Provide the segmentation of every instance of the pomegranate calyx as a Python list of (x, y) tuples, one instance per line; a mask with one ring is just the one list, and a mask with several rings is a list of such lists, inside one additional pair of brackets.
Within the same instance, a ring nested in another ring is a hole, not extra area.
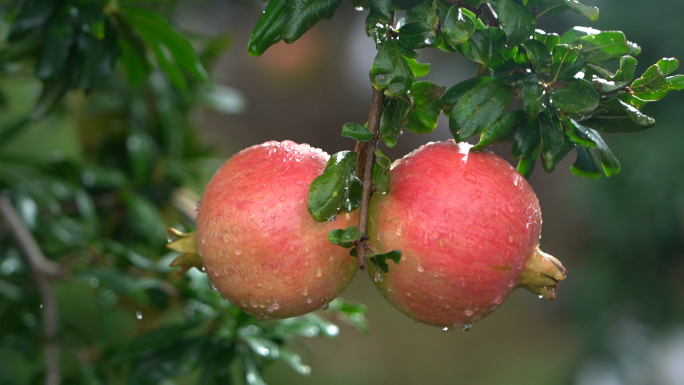
[(166, 247), (181, 254), (169, 265), (173, 267), (182, 267), (178, 274), (183, 274), (191, 268), (194, 267), (203, 272), (203, 264), (197, 248), (196, 237), (196, 232), (184, 233), (176, 229), (170, 228), (167, 231), (170, 235), (178, 239), (167, 244)]
[(544, 252), (537, 246), (532, 255), (527, 262), (521, 274), (518, 286), (522, 287), (537, 295), (541, 298), (552, 299), (556, 299), (555, 289), (560, 281), (564, 280), (567, 275), (567, 270), (558, 259)]

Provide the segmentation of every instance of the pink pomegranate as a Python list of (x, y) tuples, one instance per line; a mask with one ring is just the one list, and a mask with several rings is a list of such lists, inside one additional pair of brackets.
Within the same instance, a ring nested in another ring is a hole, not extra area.
[(247, 312), (261, 318), (287, 318), (307, 313), (325, 306), (342, 292), (353, 278), (357, 264), (356, 259), (350, 256), (348, 250), (332, 244), (327, 239), (328, 231), (356, 224), (357, 214), (341, 214), (332, 222), (317, 223), (307, 211), (307, 196), (310, 183), (324, 171), (329, 155), (308, 145), (285, 141), (265, 143), (245, 149), (228, 160), (216, 173), (204, 190), (197, 219), (197, 248), (203, 264), (213, 284), (227, 299)]
[(390, 263), (389, 274), (381, 274), (371, 266), (369, 270), (382, 294), (398, 309), (417, 321), (446, 328), (462, 326), (466, 329), (494, 311), (519, 287), (524, 287), (541, 296), (555, 298), (553, 289), (565, 276), (565, 270), (558, 260), (542, 252), (538, 247), (542, 220), (537, 198), (529, 183), (504, 160), (487, 151), (471, 151), (468, 144), (447, 141), (427, 144), (392, 165), (390, 190), (386, 195), (374, 194), (370, 207), (368, 227), (371, 245), (380, 253), (398, 249), (403, 252), (400, 264)]

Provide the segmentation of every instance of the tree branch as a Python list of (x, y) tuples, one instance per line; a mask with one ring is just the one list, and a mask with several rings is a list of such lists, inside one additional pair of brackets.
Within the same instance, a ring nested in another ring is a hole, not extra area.
[(41, 294), (43, 313), (43, 319), (45, 343), (45, 385), (56, 385), (60, 383), (59, 358), (59, 350), (56, 340), (58, 330), (57, 325), (58, 317), (56, 297), (49, 279), (62, 275), (62, 270), (58, 264), (46, 258), (33, 237), (24, 224), (8, 197), (0, 196), (0, 213), (22, 252), (28, 263)]
[[(379, 143), (379, 128), (384, 102), (384, 95), (383, 91), (379, 91), (373, 87), (372, 97), (368, 123), (368, 130), (374, 134), (374, 138), (368, 142), (358, 142), (355, 149), (358, 155), (357, 166), (357, 176), (362, 180), (363, 190), (360, 206), (359, 221), (359, 228), (365, 235), (367, 230), (366, 226), (368, 210), (373, 189), (373, 167), (375, 163), (375, 152)], [(363, 239), (356, 243), (358, 263), (359, 269), (364, 270), (366, 265), (365, 260), (365, 255), (367, 239)]]

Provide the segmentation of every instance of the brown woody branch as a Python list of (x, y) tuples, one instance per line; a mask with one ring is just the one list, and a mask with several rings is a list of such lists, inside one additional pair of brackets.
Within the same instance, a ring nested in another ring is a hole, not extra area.
[[(357, 176), (362, 180), (363, 190), (360, 206), (359, 221), (359, 228), (365, 235), (367, 230), (367, 217), (371, 196), (374, 190), (373, 183), (373, 167), (375, 163), (375, 150), (377, 149), (380, 139), (379, 128), (384, 102), (384, 92), (378, 90), (373, 87), (372, 97), (368, 123), (368, 130), (375, 135), (373, 139), (367, 142), (358, 142), (355, 149), (358, 155), (357, 166)], [(365, 270), (366, 258), (365, 254), (367, 245), (367, 239), (365, 238), (356, 243), (359, 270)]]
[(58, 330), (57, 326), (58, 316), (56, 296), (51, 286), (50, 280), (63, 274), (61, 267), (56, 263), (46, 258), (39, 247), (36, 241), (26, 227), (8, 197), (0, 196), (0, 214), (28, 263), (41, 294), (43, 313), (43, 319), (45, 343), (45, 385), (56, 385), (60, 383), (59, 357), (59, 348), (56, 341)]

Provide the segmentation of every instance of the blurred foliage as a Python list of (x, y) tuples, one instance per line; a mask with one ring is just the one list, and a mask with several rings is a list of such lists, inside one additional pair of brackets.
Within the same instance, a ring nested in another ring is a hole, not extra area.
[[(194, 109), (205, 107), (226, 113), (238, 113), (245, 103), (238, 91), (226, 87), (210, 86), (207, 71), (229, 44), (230, 37), (191, 36), (196, 48), (167, 21), (176, 2), (31, 0), (2, 3), (3, 20), (0, 26), (0, 93), (3, 111), (0, 121), (0, 192), (9, 197), (46, 256), (69, 270), (69, 277), (54, 281), (59, 307), (59, 346), (62, 353), (62, 381), (66, 384), (151, 384), (177, 377), (203, 384), (262, 383), (260, 371), (277, 358), (306, 376), (311, 370), (292, 348), (298, 337), (336, 337), (340, 329), (329, 320), (332, 316), (365, 331), (364, 306), (337, 299), (330, 304), (327, 312), (277, 321), (260, 321), (227, 302), (211, 286), (206, 275), (196, 270), (180, 275), (168, 265), (178, 255), (166, 249), (166, 227), (192, 228), (197, 194), (219, 164), (199, 142), (188, 116)], [(5, 228), (0, 233), (0, 383), (7, 384), (41, 383), (45, 374), (42, 362), (42, 302), (29, 269)]]

